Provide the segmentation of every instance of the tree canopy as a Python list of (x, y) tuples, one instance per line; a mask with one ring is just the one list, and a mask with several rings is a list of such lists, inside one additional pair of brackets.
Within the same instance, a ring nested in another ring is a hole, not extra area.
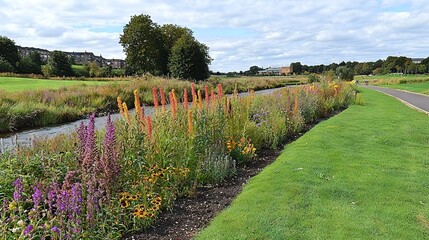
[(123, 28), (123, 33), (120, 37), (120, 42), (124, 49), (126, 56), (127, 74), (139, 74), (150, 73), (154, 75), (169, 75), (183, 79), (196, 80), (203, 80), (209, 77), (208, 65), (211, 61), (208, 52), (208, 47), (195, 39), (191, 30), (187, 28), (172, 24), (167, 24), (160, 26), (151, 20), (150, 15), (143, 15), (132, 16), (130, 22)]
[(16, 46), (14, 41), (6, 37), (2, 36), (0, 36), (0, 56), (3, 60), (7, 62), (15, 69), (16, 65), (20, 59), (20, 57), (17, 46)]
[(60, 77), (65, 76), (73, 76), (74, 74), (70, 61), (67, 55), (64, 53), (60, 51), (52, 51), (49, 59), (47, 68), (45, 68), (49, 71), (44, 73), (45, 75), (49, 75), (60, 76)]

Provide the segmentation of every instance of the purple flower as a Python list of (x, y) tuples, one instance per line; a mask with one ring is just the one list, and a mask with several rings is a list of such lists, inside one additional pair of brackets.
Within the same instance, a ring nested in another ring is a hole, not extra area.
[(59, 228), (56, 226), (55, 226), (51, 228), (51, 231), (55, 233), (59, 234), (60, 232)]
[(76, 216), (79, 216), (81, 210), (82, 198), (82, 192), (81, 187), (79, 183), (75, 183), (72, 188), (71, 191), (70, 201), (70, 205), (69, 207)]
[(33, 230), (33, 226), (32, 225), (28, 225), (25, 229), (23, 233), (25, 236), (29, 235), (29, 233)]
[(39, 190), (37, 186), (34, 186), (34, 194), (31, 196), (33, 197), (34, 209), (38, 209), (37, 208), (42, 200), (43, 200), (42, 194), (40, 190)]
[(56, 183), (52, 184), (49, 191), (48, 192), (47, 197), (49, 209), (50, 212), (52, 212), (54, 203), (56, 200), (56, 195), (58, 191), (58, 185), (59, 184)]
[(21, 179), (19, 176), (14, 182), (13, 185), (15, 188), (15, 190), (13, 194), (13, 199), (17, 202), (21, 200), (22, 196), (23, 188), (22, 184)]

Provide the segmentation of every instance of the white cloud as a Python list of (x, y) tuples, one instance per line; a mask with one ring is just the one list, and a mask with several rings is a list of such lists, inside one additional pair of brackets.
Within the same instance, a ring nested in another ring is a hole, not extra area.
[[(214, 59), (210, 69), (217, 71), (245, 70), (254, 65), (265, 67), (287, 65), (291, 62), (299, 61), (304, 64), (328, 64), (333, 61), (353, 60), (370, 61), (398, 54), (414, 57), (425, 57), (429, 55), (429, 50), (426, 43), (429, 36), (427, 29), (429, 7), (425, 0), (361, 0), (351, 1), (329, 0), (290, 0), (286, 1), (264, 0), (255, 0), (251, 1), (237, 0), (210, 1), (206, 0), (179, 0), (175, 1), (161, 0), (150, 0), (100, 1), (96, 0), (78, 1), (36, 0), (0, 0), (0, 33), (14, 40), (19, 45), (70, 51), (91, 51), (104, 57), (125, 58), (122, 48), (118, 42), (123, 26), (127, 23), (132, 15), (147, 14), (151, 16), (152, 20), (160, 24), (173, 23), (193, 29), (205, 29), (200, 40), (207, 44)], [(217, 34), (224, 28), (229, 34)], [(234, 29), (238, 29), (236, 34), (230, 34)]]

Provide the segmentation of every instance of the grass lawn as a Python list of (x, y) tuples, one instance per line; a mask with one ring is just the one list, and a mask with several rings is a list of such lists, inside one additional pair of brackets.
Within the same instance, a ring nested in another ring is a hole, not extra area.
[(0, 77), (0, 90), (4, 90), (10, 92), (23, 91), (27, 90), (48, 89), (57, 89), (63, 87), (74, 85), (84, 84), (91, 85), (95, 85), (110, 84), (113, 82), (107, 81), (89, 81), (67, 80), (58, 80), (38, 79), (26, 78), (4, 77)]
[(393, 98), (374, 91), (363, 89), (366, 106), (354, 105), (338, 115), (319, 124), (299, 139), (285, 147), (283, 152), (276, 161), (251, 180), (231, 206), (214, 219), (211, 224), (198, 235), (197, 239), (429, 239), (429, 117), (406, 106)]
[(429, 81), (425, 82), (416, 83), (398, 84), (394, 84), (380, 85), (384, 87), (391, 88), (405, 90), (413, 92), (421, 93), (429, 95)]

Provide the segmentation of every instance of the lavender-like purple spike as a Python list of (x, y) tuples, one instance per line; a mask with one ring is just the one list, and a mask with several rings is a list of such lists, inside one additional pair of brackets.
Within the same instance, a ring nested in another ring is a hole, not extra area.
[(32, 195), (34, 205), (33, 208), (34, 209), (38, 210), (37, 209), (41, 201), (42, 203), (43, 199), (42, 193), (37, 186), (34, 186), (34, 193)]
[(85, 156), (83, 160), (83, 166), (86, 171), (91, 172), (92, 168), (94, 167), (94, 163), (98, 157), (98, 152), (96, 147), (95, 130), (95, 114), (90, 115), (90, 119), (87, 127), (87, 131), (85, 143), (85, 151), (84, 149)]
[(18, 202), (19, 201), (21, 200), (22, 196), (23, 189), (22, 182), (20, 177), (18, 177), (13, 183), (14, 188), (15, 186), (15, 192), (14, 190), (13, 197), (14, 201)]

